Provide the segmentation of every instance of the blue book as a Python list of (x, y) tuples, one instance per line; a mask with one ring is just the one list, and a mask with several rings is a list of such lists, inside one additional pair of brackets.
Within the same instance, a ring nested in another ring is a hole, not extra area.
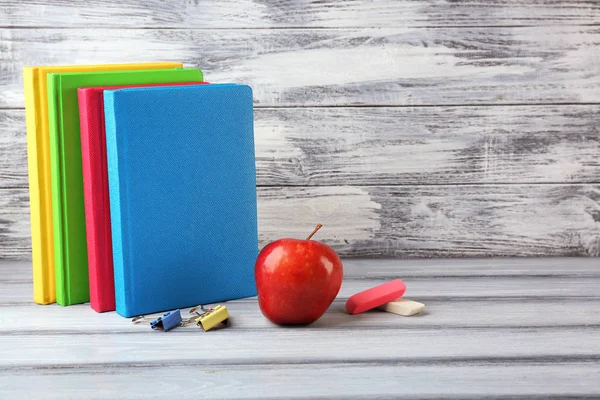
[(214, 85), (132, 88), (105, 91), (104, 97), (109, 188), (115, 283), (116, 311), (126, 317), (211, 303), (256, 295), (254, 265), (258, 252), (256, 185), (253, 126), (252, 88), (242, 85)]

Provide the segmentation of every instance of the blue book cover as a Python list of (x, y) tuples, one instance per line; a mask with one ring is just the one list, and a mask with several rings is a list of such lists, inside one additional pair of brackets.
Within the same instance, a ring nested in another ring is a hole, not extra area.
[(154, 87), (107, 90), (104, 97), (109, 187), (115, 281), (116, 311), (126, 317), (211, 303), (256, 295), (254, 265), (258, 250), (255, 159), (254, 152), (252, 91), (249, 86), (224, 84), (181, 87)]

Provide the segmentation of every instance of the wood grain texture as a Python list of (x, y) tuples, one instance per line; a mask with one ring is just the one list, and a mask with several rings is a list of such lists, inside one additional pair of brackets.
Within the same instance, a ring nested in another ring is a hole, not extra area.
[[(295, 364), (265, 366), (253, 364), (231, 366), (182, 364), (121, 366), (117, 364), (108, 368), (104, 365), (72, 368), (29, 369), (16, 372), (10, 371), (0, 377), (0, 386), (10, 398), (22, 394), (25, 386), (31, 398), (63, 400), (67, 394), (76, 398), (96, 399), (117, 398), (125, 394), (130, 399), (169, 398), (178, 389), (177, 399), (197, 399), (200, 392), (203, 398), (236, 399), (285, 399), (289, 398), (318, 399), (493, 399), (509, 398), (530, 399), (575, 399), (594, 398), (600, 396), (597, 383), (600, 378), (600, 369), (594, 358), (588, 360), (567, 362), (556, 359), (550, 363), (509, 361), (502, 365), (494, 365), (484, 361), (472, 361), (467, 365), (443, 361), (436, 365), (423, 365), (398, 362), (389, 364), (378, 362), (369, 363)], [(182, 389), (190, 386), (195, 388), (185, 393)], [(122, 388), (117, 394), (115, 388)]]
[(0, 190), (0, 258), (25, 258), (30, 259), (31, 257), (29, 206), (29, 194), (27, 190)]
[[(600, 256), (600, 220), (599, 213), (600, 185), (440, 185), (434, 186), (285, 188), (279, 187), (259, 189), (259, 236), (264, 243), (282, 235), (282, 227), (293, 237), (300, 237), (312, 225), (309, 221), (322, 223), (328, 228), (319, 235), (345, 255), (369, 257), (443, 257), (577, 255)], [(304, 225), (297, 221), (308, 221)]]
[(24, 110), (10, 111), (0, 110), (0, 188), (11, 187), (28, 187), (28, 181), (27, 150), (26, 141), (25, 118)]
[[(222, 335), (200, 336), (206, 333), (192, 326), (165, 334), (145, 326), (139, 326), (128, 334), (118, 333), (60, 334), (42, 333), (36, 342), (35, 351), (10, 352), (11, 357), (2, 361), (0, 371), (15, 368), (37, 368), (47, 365), (65, 366), (87, 364), (127, 364), (132, 366), (141, 359), (148, 364), (167, 364), (174, 359), (186, 362), (195, 362), (197, 366), (243, 362), (247, 364), (284, 364), (303, 363), (377, 362), (388, 364), (400, 359), (408, 359), (422, 362), (432, 358), (450, 362), (477, 357), (481, 359), (519, 359), (552, 358), (600, 359), (598, 339), (599, 326), (566, 328), (484, 329), (444, 329), (442, 334), (437, 328), (406, 330), (363, 329), (353, 332), (342, 329), (299, 329), (239, 330), (231, 329)], [(10, 334), (2, 337), (2, 345), (5, 355), (9, 349), (22, 349), (34, 335), (25, 332), (21, 334)], [(123, 320), (124, 325), (132, 323), (128, 320)]]
[[(321, 108), (257, 109), (255, 113), (255, 131), (258, 186), (353, 185), (377, 185), (493, 183), (600, 183), (600, 113), (597, 105), (578, 105), (574, 106), (456, 107), (393, 108)], [(23, 110), (0, 110), (0, 187), (27, 187), (27, 165)]]
[[(429, 280), (406, 278), (400, 274), (392, 274), (391, 276), (368, 278), (345, 277), (339, 296), (346, 298), (353, 294), (401, 276), (409, 286), (405, 296), (427, 303), (433, 302), (437, 303), (450, 301), (457, 302), (480, 302), (482, 297), (488, 296), (488, 292), (493, 291), (498, 299), (505, 301), (510, 300), (513, 306), (519, 302), (530, 303), (533, 309), (522, 306), (523, 311), (526, 315), (539, 306), (541, 301), (547, 302), (554, 301), (562, 306), (558, 308), (564, 310), (576, 299), (577, 307), (597, 297), (600, 281), (598, 277), (577, 278), (565, 277), (554, 279), (536, 276), (528, 278), (484, 277), (473, 279), (469, 284), (469, 290), (465, 291), (460, 285), (466, 281), (464, 277), (440, 278)], [(31, 293), (31, 283), (28, 279), (20, 281), (13, 281), (4, 286), (3, 301), (12, 308), (30, 305), (32, 296), (27, 296), (23, 303), (23, 295)], [(60, 319), (76, 315), (59, 306), (50, 305), (43, 310)], [(10, 325), (0, 329), (10, 331), (40, 323), (35, 321), (24, 323), (14, 327)], [(352, 329), (348, 319), (334, 317), (337, 322), (345, 325), (345, 329)], [(472, 315), (460, 326), (471, 326), (467, 321), (477, 320), (477, 315)], [(32, 275), (29, 265), (24, 264), (22, 267), (27, 275)], [(337, 303), (333, 309), (343, 310), (343, 303)], [(482, 309), (493, 309), (492, 304), (482, 305)], [(579, 310), (573, 310), (573, 318), (579, 314)], [(10, 316), (10, 311), (2, 312), (6, 317)], [(47, 330), (43, 323), (38, 329)], [(242, 311), (244, 305), (235, 303)], [(506, 303), (498, 308), (509, 307)], [(515, 325), (519, 325), (518, 321), (514, 321)], [(488, 323), (495, 322), (487, 319)], [(85, 310), (88, 306), (82, 306)], [(590, 310), (588, 306), (583, 308)], [(115, 318), (121, 318), (111, 314)], [(106, 322), (110, 322), (108, 316)]]
[[(425, 313), (418, 317), (407, 319), (398, 318), (390, 319), (387, 313), (381, 312), (353, 317), (343, 312), (344, 308), (344, 300), (338, 300), (332, 306), (332, 312), (311, 326), (310, 330), (333, 326), (337, 329), (352, 332), (366, 329), (407, 330), (434, 328), (442, 326), (447, 329), (494, 328), (555, 328), (579, 326), (600, 327), (600, 314), (596, 297), (550, 298), (523, 296), (519, 298), (483, 299), (478, 297), (468, 298), (454, 297), (451, 301), (417, 297), (426, 304)], [(33, 335), (62, 334), (131, 333), (131, 329), (123, 324), (123, 318), (113, 313), (100, 317), (91, 312), (89, 305), (78, 305), (67, 310), (57, 305), (48, 305), (41, 313), (39, 307), (31, 304), (22, 305), (18, 301), (23, 298), (23, 290), (19, 297), (13, 302), (6, 300), (2, 312), (0, 331), (0, 336), (15, 333), (22, 334), (26, 332)], [(227, 306), (230, 313), (241, 318), (236, 318), (236, 328), (257, 330), (271, 328), (270, 323), (262, 317), (255, 300), (233, 302)], [(21, 316), (33, 313), (40, 313), (38, 318), (21, 321)], [(484, 291), (468, 291), (469, 295), (485, 295)], [(431, 314), (430, 309), (435, 310), (435, 319), (426, 317)], [(458, 283), (447, 280), (443, 284), (450, 285)], [(361, 287), (365, 289), (370, 282), (364, 282)], [(20, 320), (19, 324), (8, 323), (15, 320)], [(418, 295), (416, 292), (410, 295), (411, 299)], [(355, 285), (354, 290), (360, 290), (359, 286)], [(522, 284), (533, 283), (538, 281), (529, 281)], [(487, 290), (493, 291), (496, 287), (491, 287)], [(77, 327), (72, 326), (76, 319)], [(545, 286), (547, 294), (550, 288)], [(505, 317), (510, 314), (510, 321)], [(512, 283), (518, 287), (519, 282)], [(433, 286), (439, 288), (442, 284)], [(424, 288), (418, 291), (426, 292)]]
[(326, 223), (328, 242), (348, 257), (434, 257), (574, 255), (600, 256), (599, 156), (600, 52), (600, 3), (587, 0), (477, 0), (287, 1), (235, 0), (230, 2), (94, 0), (79, 5), (65, 0), (25, 2), (10, 0), (0, 3), (0, 239), (0, 258), (29, 258), (26, 163), (21, 72), (22, 65), (172, 60), (203, 68), (209, 82), (244, 82), (253, 86), (255, 95), (261, 244), (282, 236), (303, 236), (315, 222)]
[(306, 106), (385, 105), (410, 106), (440, 104), (573, 103), (598, 102), (600, 98), (600, 69), (598, 63), (600, 26), (553, 26), (547, 27), (467, 28), (461, 29), (362, 28), (350, 29), (229, 30), (151, 29), (0, 29), (0, 107), (22, 107), (23, 99), (20, 72), (23, 65), (175, 60), (204, 69), (206, 79), (212, 82), (243, 82), (253, 86), (256, 106)]
[[(75, 398), (162, 398), (175, 390), (180, 398), (248, 398), (406, 398), (410, 399), (441, 398), (513, 398), (536, 399), (559, 398), (592, 398), (600, 395), (600, 341), (600, 297), (598, 293), (600, 263), (592, 258), (559, 258), (551, 259), (399, 260), (344, 260), (345, 282), (336, 301), (319, 322), (307, 327), (281, 328), (268, 323), (261, 315), (255, 298), (226, 302), (233, 319), (229, 329), (205, 333), (190, 325), (167, 333), (152, 331), (147, 326), (135, 325), (113, 313), (96, 314), (86, 305), (67, 307), (34, 305), (31, 301), (30, 263), (0, 261), (0, 394), (4, 398), (21, 398), (26, 392), (29, 397), (49, 399)], [(411, 298), (426, 302), (426, 313), (416, 317), (404, 317), (377, 311), (351, 316), (344, 312), (343, 303), (352, 293), (393, 277), (405, 279)]]
[(152, 0), (141, 2), (134, 0), (93, 0), (81, 4), (66, 0), (20, 2), (16, 0), (6, 0), (0, 4), (0, 20), (3, 26), (14, 27), (29, 27), (44, 26), (61, 27), (190, 28), (263, 28), (313, 27), (399, 27), (531, 25), (588, 24), (599, 24), (600, 5), (596, 2), (587, 0), (514, 0), (508, 3), (502, 0), (483, 1), (479, 0), (457, 1), (429, 0), (384, 0), (372, 1), (364, 0), (342, 1), (331, 0), (319, 1), (251, 0), (212, 1), (208, 0), (187, 1), (183, 0), (168, 1)]
[[(345, 278), (357, 280), (362, 279), (376, 279), (391, 280), (395, 276), (417, 280), (426, 278), (432, 280), (440, 278), (458, 278), (471, 279), (488, 277), (493, 278), (592, 278), (600, 276), (600, 262), (593, 258), (579, 258), (575, 260), (569, 257), (537, 257), (535, 258), (512, 258), (509, 263), (503, 258), (436, 259), (413, 259), (407, 260), (385, 259), (355, 259), (347, 260), (348, 265), (343, 273)], [(30, 261), (20, 261), (0, 260), (0, 281), (7, 284), (20, 283), (31, 283)], [(575, 292), (568, 295), (574, 298)]]
[[(318, 221), (326, 226), (317, 238), (330, 244), (345, 257), (445, 257), (510, 256), (600, 256), (600, 185), (596, 184), (542, 185), (488, 185), (376, 186), (276, 187), (258, 187), (259, 237), (261, 246), (280, 237), (304, 237)], [(0, 254), (7, 258), (23, 259), (30, 258), (27, 189), (0, 189), (0, 201), (10, 207), (0, 207), (0, 227), (9, 234), (0, 236)]]

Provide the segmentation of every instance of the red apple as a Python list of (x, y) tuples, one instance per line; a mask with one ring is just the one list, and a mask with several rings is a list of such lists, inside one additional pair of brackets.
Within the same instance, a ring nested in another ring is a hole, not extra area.
[(320, 223), (306, 240), (286, 238), (275, 241), (264, 247), (257, 257), (255, 268), (255, 277), (257, 286), (259, 306), (264, 316), (275, 324), (285, 325), (290, 324), (301, 325), (310, 324), (322, 316), (336, 297), (340, 289), (343, 276), (342, 262), (336, 252), (329, 246), (321, 242), (309, 240), (321, 226)]

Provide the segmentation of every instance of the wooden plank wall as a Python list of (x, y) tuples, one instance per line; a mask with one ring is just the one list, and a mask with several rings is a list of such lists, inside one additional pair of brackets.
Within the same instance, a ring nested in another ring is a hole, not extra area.
[(318, 237), (334, 246), (348, 257), (434, 257), (575, 255), (600, 257), (600, 2), (580, 0), (461, 0), (300, 1), (232, 0), (228, 1), (94, 0), (82, 3), (64, 0), (25, 2), (9, 0), (0, 3), (0, 258), (28, 259), (30, 249), (23, 95), (20, 73), (22, 65), (173, 60), (202, 68), (209, 82), (246, 82), (254, 87), (260, 231), (261, 244), (282, 236), (304, 236), (318, 221), (326, 225)]

